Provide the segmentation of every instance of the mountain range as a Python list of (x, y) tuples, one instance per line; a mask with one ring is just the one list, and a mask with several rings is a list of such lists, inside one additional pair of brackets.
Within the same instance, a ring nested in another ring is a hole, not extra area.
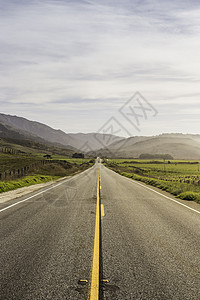
[(21, 117), (3, 114), (0, 114), (0, 139), (11, 139), (16, 141), (29, 140), (34, 142), (70, 150), (70, 153), (75, 152), (83, 152), (91, 155), (97, 155), (109, 157), (124, 158), (137, 158), (142, 154), (150, 154), (154, 155), (165, 154), (171, 155), (175, 159), (200, 159), (200, 134), (191, 134), (171, 133), (154, 136), (135, 136), (127, 138), (111, 135), (113, 134), (91, 133), (66, 133), (58, 129), (54, 129), (46, 125), (35, 121), (31, 121)]
[(141, 137), (131, 137), (122, 142), (117, 142), (110, 145), (107, 149), (103, 148), (98, 151), (96, 155), (103, 155), (108, 157), (125, 158), (138, 158), (142, 154), (150, 154), (156, 156), (167, 154), (176, 159), (196, 159), (200, 160), (200, 135), (196, 134), (184, 134), (179, 133), (175, 134), (163, 134), (155, 136)]
[(5, 138), (21, 140), (25, 139), (44, 144), (72, 150), (80, 152), (88, 152), (95, 151), (101, 148), (104, 143), (105, 138), (108, 146), (114, 141), (119, 141), (125, 138), (122, 137), (114, 136), (110, 134), (92, 133), (66, 133), (58, 129), (54, 129), (44, 124), (35, 121), (31, 121), (21, 117), (3, 114), (0, 114), (0, 138)]

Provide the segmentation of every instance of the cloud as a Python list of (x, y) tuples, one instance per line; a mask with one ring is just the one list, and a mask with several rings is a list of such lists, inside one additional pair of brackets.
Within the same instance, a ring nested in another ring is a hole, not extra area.
[[(109, 113), (116, 110), (134, 93), (138, 90), (156, 105), (161, 114), (170, 109), (172, 102), (178, 111), (190, 103), (198, 102), (200, 73), (199, 65), (200, 27), (199, 13), (200, 7), (197, 1), (133, 1), (129, 0), (121, 1), (58, 1), (52, 0), (46, 1), (34, 0), (32, 1), (0, 1), (1, 12), (0, 27), (1, 70), (0, 79), (1, 102), (7, 100), (8, 106), (3, 105), (4, 112), (20, 114), (46, 122), (52, 119), (52, 112), (56, 111), (58, 117), (54, 116), (54, 122), (60, 123), (59, 114), (63, 115), (63, 109), (66, 113), (74, 111), (73, 117), (80, 131), (84, 120), (84, 125), (87, 131), (91, 131), (89, 117), (98, 116), (103, 123), (106, 109)], [(68, 120), (63, 117), (61, 129), (71, 127)], [(163, 130), (154, 120), (154, 131)], [(88, 111), (87, 120), (81, 117), (81, 112)], [(171, 113), (168, 117), (168, 122), (176, 116)], [(191, 95), (186, 101), (185, 95)], [(14, 109), (10, 112), (12, 104)], [(176, 131), (176, 127), (170, 130)]]

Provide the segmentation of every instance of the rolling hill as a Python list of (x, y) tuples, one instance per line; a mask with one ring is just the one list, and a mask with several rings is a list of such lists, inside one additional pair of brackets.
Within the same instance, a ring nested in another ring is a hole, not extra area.
[(107, 138), (107, 145), (110, 145), (114, 140), (118, 141), (122, 140), (124, 138), (120, 137), (114, 136), (114, 139), (112, 135), (107, 134), (93, 133), (86, 133), (88, 134), (80, 133), (74, 133), (76, 134), (62, 132), (64, 131), (54, 129), (44, 124), (38, 122), (32, 121), (26, 119), (21, 117), (2, 114), (0, 114), (0, 122), (4, 124), (9, 126), (13, 130), (17, 131), (22, 134), (33, 139), (40, 139), (41, 142), (46, 143), (56, 144), (56, 145), (61, 147), (65, 146), (70, 149), (74, 149), (78, 151), (84, 152), (97, 150), (101, 148), (103, 144), (104, 139)]
[(40, 144), (67, 150), (71, 153), (76, 152), (84, 152), (89, 154), (92, 156), (96, 155), (101, 156), (121, 158), (137, 158), (142, 154), (169, 154), (175, 159), (196, 159), (200, 160), (200, 134), (187, 134), (175, 133), (163, 134), (155, 136), (137, 136), (126, 138), (107, 134), (95, 133), (66, 133), (60, 130), (56, 130), (44, 124), (37, 122), (28, 120), (22, 117), (0, 114), (0, 138), (8, 140), (26, 142), (38, 143)]
[(137, 158), (142, 154), (167, 154), (171, 155), (175, 159), (200, 159), (200, 135), (184, 134), (162, 134), (162, 135), (147, 137), (131, 137), (126, 140), (125, 143), (119, 142), (114, 143), (107, 148), (108, 149), (103, 149), (99, 150), (97, 154), (105, 155), (109, 157)]
[(68, 156), (72, 156), (76, 149), (69, 147), (68, 148), (64, 146), (59, 147), (59, 145), (48, 142), (47, 141), (29, 134), (26, 132), (16, 130), (16, 129), (5, 124), (0, 122), (0, 148), (1, 150), (6, 148), (11, 149), (15, 152), (18, 153), (25, 153), (30, 155), (38, 152), (48, 154), (56, 154)]

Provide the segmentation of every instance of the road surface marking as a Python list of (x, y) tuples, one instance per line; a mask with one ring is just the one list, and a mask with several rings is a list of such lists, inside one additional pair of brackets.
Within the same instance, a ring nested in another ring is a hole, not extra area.
[(72, 178), (69, 178), (65, 180), (60, 183), (57, 184), (52, 187), (48, 188), (47, 189), (37, 193), (23, 200), (17, 202), (2, 209), (0, 209), (0, 213), (12, 207), (24, 202), (44, 193), (63, 184), (71, 179)]
[(104, 206), (105, 205), (101, 204), (101, 217), (102, 219), (105, 215)]
[(88, 280), (86, 279), (80, 279), (78, 283), (79, 284), (84, 285), (88, 284)]
[(199, 214), (200, 214), (200, 211), (194, 209), (176, 200), (161, 193), (157, 191), (156, 191), (153, 189), (142, 184), (137, 182), (138, 181), (132, 180), (131, 180), (128, 178), (127, 177), (128, 181), (129, 181), (136, 184), (141, 186), (158, 194), (174, 202), (187, 208)]
[(97, 194), (96, 213), (95, 229), (94, 244), (93, 254), (92, 269), (91, 284), (90, 289), (90, 300), (98, 300), (99, 298), (99, 269), (100, 261), (99, 263), (100, 247), (100, 198), (99, 200), (100, 189), (99, 168), (98, 170), (97, 189)]
[[(37, 193), (23, 200), (17, 202), (2, 209), (0, 209), (0, 213), (3, 212), (3, 211), (8, 209), (19, 204), (31, 199), (46, 192), (63, 184), (66, 182), (71, 180), (75, 178), (76, 176), (76, 178), (85, 173), (89, 173), (88, 172), (89, 169), (86, 170), (78, 174), (71, 177), (72, 178), (66, 178), (68, 179), (64, 180), (60, 183), (59, 183), (52, 187), (48, 188), (47, 189)], [(94, 167), (93, 165), (90, 169), (94, 168)]]
[(101, 282), (105, 284), (105, 283), (109, 283), (109, 280), (105, 279), (104, 278)]
[[(85, 171), (71, 177), (72, 178), (67, 178), (67, 179), (62, 181), (62, 182), (57, 184), (52, 187), (48, 188), (47, 189), (37, 193), (23, 200), (17, 202), (2, 209), (0, 209), (0, 213), (12, 207), (24, 202), (44, 193), (65, 183), (66, 182), (71, 180), (75, 178), (76, 177), (78, 177), (84, 173), (88, 173), (88, 170), (90, 169), (85, 170)], [(90, 167), (92, 168), (95, 166)]]

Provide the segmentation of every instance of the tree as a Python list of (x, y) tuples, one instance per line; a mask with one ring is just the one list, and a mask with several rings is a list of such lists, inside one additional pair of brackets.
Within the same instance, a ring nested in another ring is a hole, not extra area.
[(44, 158), (51, 159), (52, 159), (52, 156), (50, 154), (46, 154), (45, 156), (44, 154)]
[(82, 153), (74, 153), (72, 156), (72, 158), (84, 158), (84, 154)]

